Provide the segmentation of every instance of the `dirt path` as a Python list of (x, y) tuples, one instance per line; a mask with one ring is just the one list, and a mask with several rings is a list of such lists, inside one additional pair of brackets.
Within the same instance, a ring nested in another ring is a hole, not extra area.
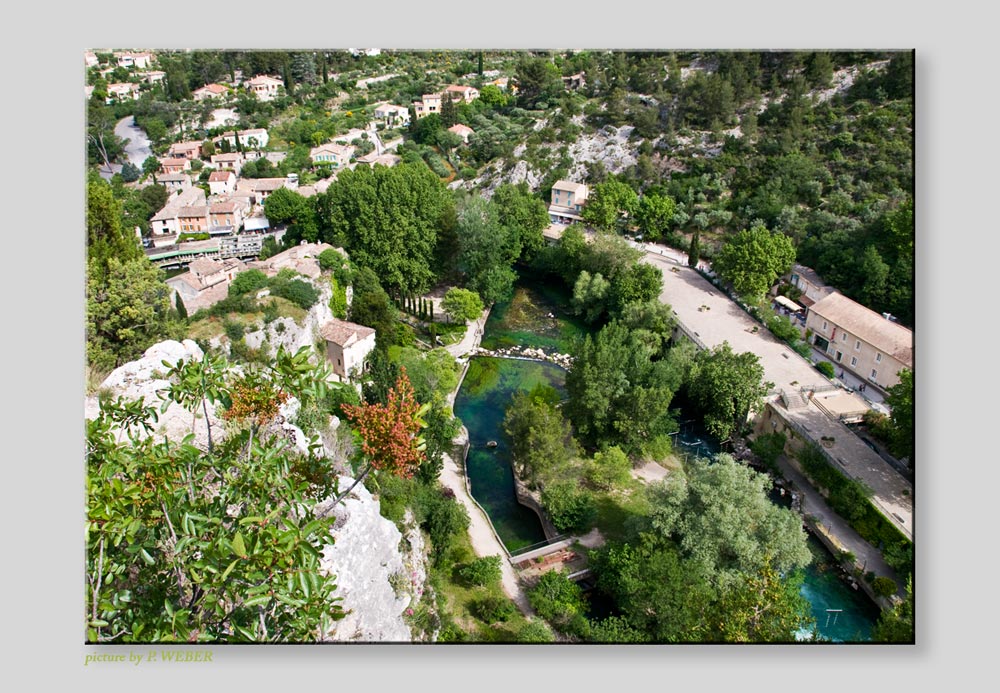
[(463, 464), (445, 454), (443, 467), (440, 477), (441, 484), (452, 490), (459, 501), (466, 509), (470, 518), (469, 535), (474, 551), (478, 556), (501, 555), (502, 585), (505, 593), (514, 601), (525, 615), (534, 615), (530, 605), (513, 567), (507, 559), (507, 555), (484, 512), (472, 498), (467, 488)]

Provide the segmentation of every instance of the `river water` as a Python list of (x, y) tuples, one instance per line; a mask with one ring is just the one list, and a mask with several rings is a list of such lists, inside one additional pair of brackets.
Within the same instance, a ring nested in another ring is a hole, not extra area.
[[(473, 496), (487, 512), (501, 540), (513, 552), (546, 539), (536, 513), (517, 502), (508, 446), (502, 426), (505, 411), (514, 393), (530, 390), (540, 384), (552, 386), (564, 395), (565, 371), (555, 365), (533, 361), (482, 357), (470, 359), (469, 368), (455, 402), (455, 413), (469, 430), (470, 450), (466, 463)], [(880, 610), (859, 590), (854, 590), (843, 578), (832, 556), (818, 540), (811, 536), (808, 541), (813, 560), (806, 570), (801, 592), (810, 604), (816, 627), (815, 640), (831, 642), (868, 642)], [(563, 324), (557, 302), (551, 302), (537, 292), (521, 286), (512, 306), (503, 304), (487, 323), (484, 341), (494, 348), (517, 343), (556, 350), (568, 350), (568, 342), (585, 332), (579, 324)], [(719, 445), (696, 420), (683, 421), (674, 441), (678, 454), (708, 456), (719, 452)], [(775, 503), (787, 506), (787, 499), (776, 492), (771, 497)], [(539, 335), (531, 336), (534, 324), (543, 325)], [(811, 638), (810, 634), (800, 633), (801, 640)]]

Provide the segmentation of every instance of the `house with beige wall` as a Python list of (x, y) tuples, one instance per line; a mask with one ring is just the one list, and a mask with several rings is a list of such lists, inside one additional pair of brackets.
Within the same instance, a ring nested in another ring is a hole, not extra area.
[(235, 173), (231, 170), (220, 170), (210, 173), (208, 181), (211, 195), (228, 195), (235, 191), (237, 178)]
[(310, 149), (310, 157), (314, 165), (325, 164), (331, 165), (334, 168), (344, 168), (350, 163), (350, 159), (353, 155), (355, 150), (353, 146), (345, 145), (334, 143), (326, 143)]
[(196, 141), (182, 141), (170, 145), (167, 152), (168, 156), (176, 158), (185, 158), (191, 160), (200, 157), (201, 149), (201, 143)]
[(810, 268), (800, 264), (794, 264), (789, 275), (789, 283), (798, 288), (802, 293), (797, 301), (807, 308), (836, 290), (832, 287), (828, 286), (816, 272)]
[(440, 113), (441, 107), (441, 94), (423, 94), (421, 100), (414, 102), (415, 115), (417, 119), (421, 118), (432, 113)]
[(858, 377), (884, 390), (899, 383), (899, 373), (903, 368), (913, 370), (913, 334), (911, 330), (866, 307), (834, 291), (807, 308), (806, 329), (811, 332), (810, 343), (834, 362), (837, 367), (850, 371)]
[(190, 170), (191, 166), (191, 161), (186, 158), (167, 157), (160, 159), (160, 164), (162, 172), (166, 174), (175, 174)]
[(375, 348), (376, 331), (372, 328), (334, 318), (323, 325), (320, 329), (320, 335), (326, 342), (326, 355), (336, 376), (342, 381), (353, 380), (363, 369), (365, 357)]
[(186, 272), (166, 280), (166, 284), (172, 289), (171, 304), (175, 303), (175, 294), (180, 295), (186, 309), (190, 312), (211, 306), (227, 297), (229, 286), (235, 276), (246, 269), (245, 263), (235, 257), (222, 260), (199, 258), (190, 263)]
[(215, 83), (211, 83), (197, 89), (192, 92), (192, 95), (195, 101), (201, 101), (224, 96), (228, 90), (225, 86)]
[(259, 100), (264, 101), (271, 101), (279, 95), (279, 89), (284, 86), (284, 82), (280, 79), (275, 78), (267, 75), (258, 75), (245, 83), (246, 88), (252, 93), (256, 95)]
[(453, 99), (457, 98), (462, 100), (463, 102), (468, 103), (479, 97), (479, 90), (474, 87), (465, 85), (449, 85), (445, 90), (444, 95), (450, 95)]
[(560, 180), (553, 185), (551, 192), (551, 202), (549, 208), (549, 215), (552, 222), (566, 224), (582, 221), (581, 213), (589, 194), (589, 189), (586, 184)]

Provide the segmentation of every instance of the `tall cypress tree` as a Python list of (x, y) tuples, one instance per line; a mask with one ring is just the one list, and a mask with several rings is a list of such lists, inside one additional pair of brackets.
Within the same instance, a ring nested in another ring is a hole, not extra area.
[(185, 305), (179, 292), (176, 295), (175, 304), (178, 315), (181, 320), (186, 320), (188, 317), (188, 313)]

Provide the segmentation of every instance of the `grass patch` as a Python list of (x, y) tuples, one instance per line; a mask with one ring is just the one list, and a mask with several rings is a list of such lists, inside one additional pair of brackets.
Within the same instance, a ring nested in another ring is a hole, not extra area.
[(187, 338), (194, 340), (208, 340), (221, 336), (225, 333), (224, 324), (226, 320), (237, 323), (243, 326), (247, 332), (259, 329), (264, 317), (263, 307), (265, 303), (273, 303), (277, 305), (279, 317), (285, 317), (293, 319), (297, 325), (302, 325), (308, 312), (296, 304), (282, 297), (267, 296), (257, 302), (256, 306), (260, 309), (253, 312), (245, 313), (232, 312), (225, 315), (208, 315), (192, 322), (188, 327)]
[(597, 510), (597, 518), (596, 525), (609, 542), (622, 542), (630, 537), (630, 525), (628, 521), (630, 517), (647, 515), (652, 510), (643, 485), (639, 480), (633, 480), (626, 491), (594, 493), (594, 498)]

